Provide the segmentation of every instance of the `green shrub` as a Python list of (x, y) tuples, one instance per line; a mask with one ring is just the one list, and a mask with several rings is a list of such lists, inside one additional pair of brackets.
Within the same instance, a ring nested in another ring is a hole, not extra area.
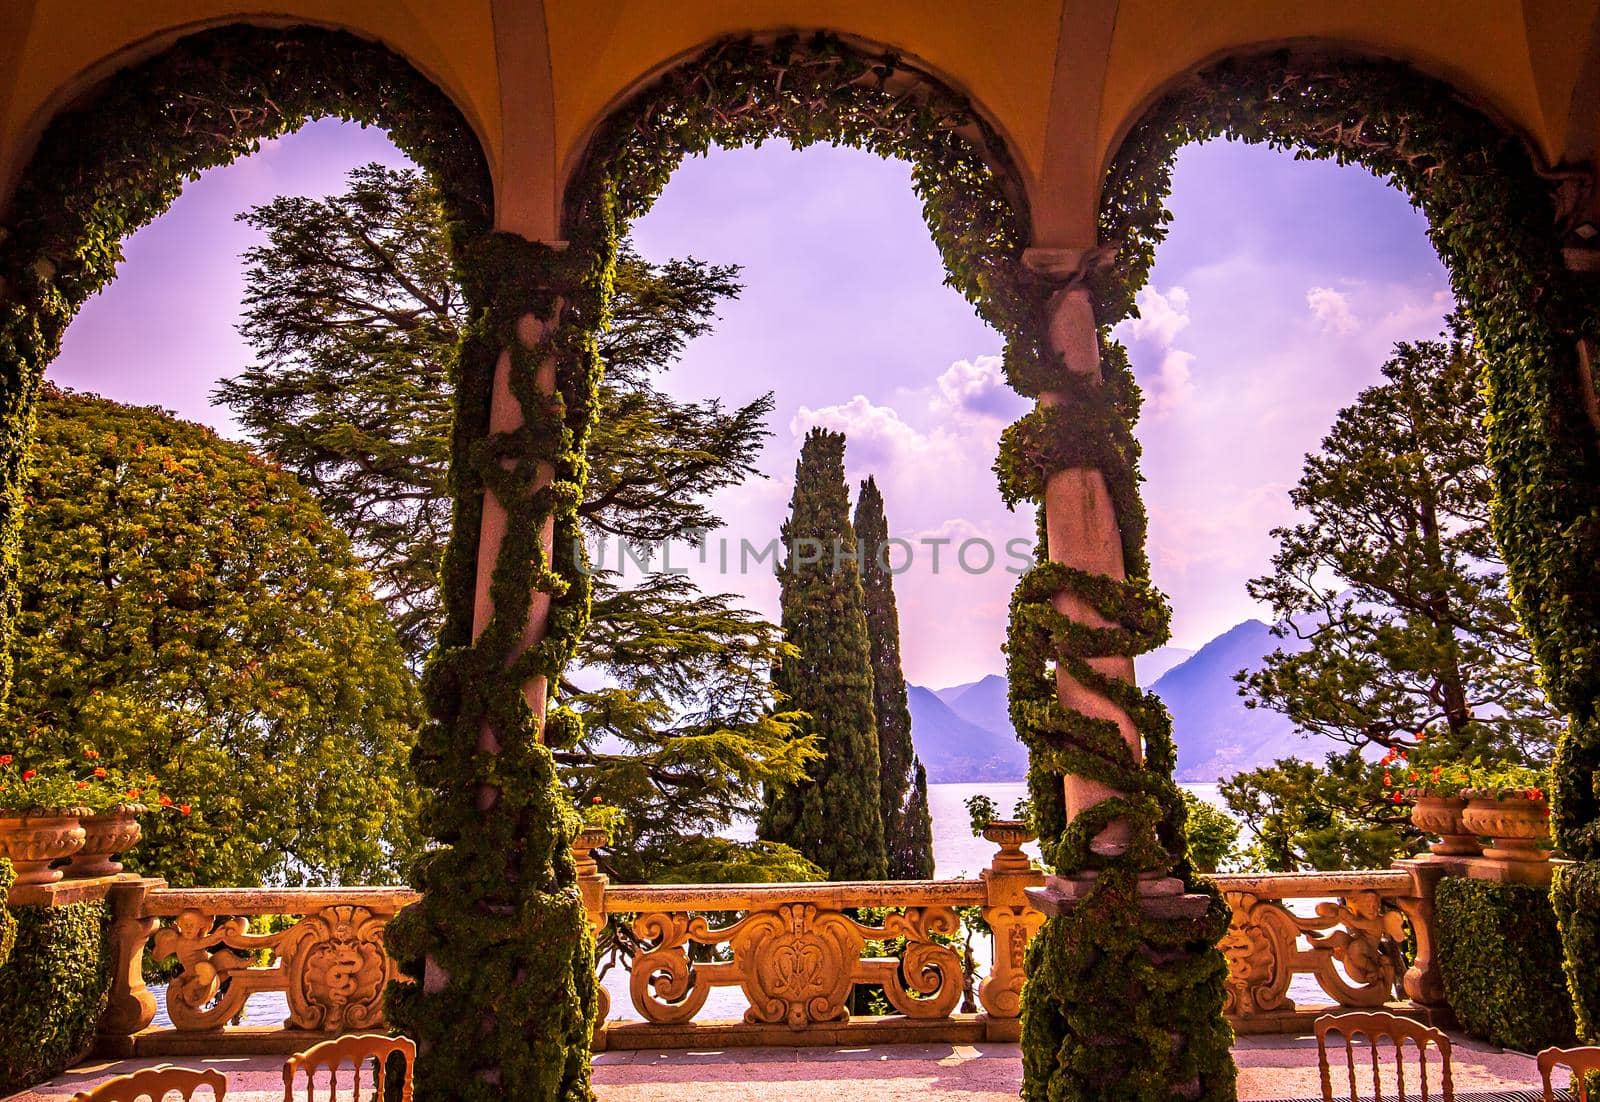
[(1505, 1047), (1532, 1053), (1548, 1045), (1571, 1044), (1576, 1032), (1562, 969), (1561, 943), (1550, 898), (1544, 888), (1449, 876), (1438, 883), (1436, 914), (1439, 958), (1448, 1004), (1467, 1033)]
[(1559, 919), (1567, 989), (1574, 1007), (1581, 1036), (1588, 1043), (1600, 1043), (1600, 862), (1586, 861), (1558, 868), (1550, 896)]
[(86, 1053), (93, 1039), (97, 1022), (106, 1004), (110, 973), (105, 903), (96, 900), (57, 908), (20, 907), (10, 912), (15, 923), (15, 942), (10, 959), (0, 969), (0, 1097), (25, 1088), (59, 1073)]
[(15, 879), (14, 869), (6, 858), (0, 858), (0, 968), (5, 965), (11, 953), (16, 934), (16, 921), (7, 907), (6, 902)]

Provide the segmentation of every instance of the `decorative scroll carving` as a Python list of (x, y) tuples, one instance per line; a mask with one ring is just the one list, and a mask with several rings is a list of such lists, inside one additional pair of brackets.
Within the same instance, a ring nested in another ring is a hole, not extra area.
[[(1232, 912), (1232, 924), (1221, 946), (1229, 968), (1224, 1012), (1236, 1018), (1289, 1013), (1296, 1009), (1286, 992), (1295, 973), (1312, 975), (1333, 1003), (1346, 1007), (1378, 1007), (1392, 999), (1405, 967), (1399, 947), (1406, 934), (1399, 893), (1375, 887), (1358, 891), (1343, 883), (1336, 885), (1345, 894), (1335, 899), (1316, 902), (1312, 916), (1295, 915), (1284, 903), (1283, 898), (1308, 897), (1319, 886), (1317, 882), (1284, 877), (1280, 890), (1273, 893), (1270, 878), (1251, 878), (1249, 886), (1256, 890), (1230, 890), (1225, 878), (1218, 878)], [(1308, 947), (1299, 947), (1302, 936)]]
[(731, 940), (735, 961), (740, 964), (741, 984), (751, 1004), (744, 1017), (751, 1023), (786, 1023), (793, 1029), (802, 1029), (812, 1024), (847, 1020), (847, 1003), (865, 940), (858, 925), (838, 911), (823, 910), (811, 902), (781, 905), (776, 911), (754, 914), (739, 923)]
[(1043, 924), (1044, 915), (1030, 906), (997, 906), (984, 909), (983, 916), (993, 932), (991, 969), (979, 987), (979, 999), (986, 1012), (994, 1018), (1015, 1018), (1020, 1016), (1022, 990), (1025, 980), (1025, 963), (1027, 946)]
[(286, 989), (290, 1010), (288, 1022), (292, 1028), (338, 1032), (367, 1029), (381, 1025), (383, 988), (394, 971), (384, 951), (383, 930), (387, 920), (360, 906), (343, 905), (330, 907), (301, 921), (284, 936), (278, 950), (284, 956), (288, 981)]
[(152, 946), (156, 958), (175, 957), (183, 969), (167, 987), (167, 1012), (179, 1031), (216, 1031), (240, 1020), (250, 996), (263, 991), (284, 991), (291, 1009), (284, 1028), (336, 1033), (381, 1026), (383, 988), (398, 972), (384, 950), (383, 930), (396, 908), (377, 910), (356, 903), (333, 903), (308, 914), (285, 931), (253, 933), (248, 916), (222, 918), (196, 906), (179, 911), (171, 923), (155, 930)]
[[(956, 934), (961, 924), (953, 905), (910, 906), (888, 914), (881, 926), (864, 925), (848, 912), (861, 906), (835, 890), (834, 906), (818, 900), (793, 900), (774, 893), (697, 888), (696, 901), (723, 911), (745, 910), (739, 921), (714, 929), (702, 914), (645, 912), (632, 921), (633, 935), (644, 948), (632, 961), (630, 991), (636, 1010), (649, 1022), (665, 1024), (688, 1022), (701, 1010), (712, 986), (740, 986), (750, 1004), (743, 1017), (751, 1024), (785, 1024), (795, 1030), (849, 1020), (848, 1002), (855, 984), (879, 984), (896, 1012), (918, 1019), (947, 1017), (959, 1001), (964, 973), (957, 952), (934, 937)], [(901, 942), (905, 945), (899, 956), (862, 958), (867, 941)], [(706, 960), (710, 953), (693, 948), (724, 946), (727, 959)], [(970, 882), (958, 892), (930, 893), (971, 897)]]

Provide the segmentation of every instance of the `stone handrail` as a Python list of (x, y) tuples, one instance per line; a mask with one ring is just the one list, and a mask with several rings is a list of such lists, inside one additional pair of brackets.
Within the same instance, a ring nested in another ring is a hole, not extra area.
[[(610, 885), (591, 856), (604, 837), (586, 832), (575, 845), (581, 890), (594, 930), (610, 926), (628, 948), (628, 994), (639, 1021), (601, 1020), (596, 1048), (1015, 1039), (1018, 1031), (1026, 947), (1044, 920), (1025, 894), (1044, 879), (1020, 850), (1028, 836), (1020, 824), (996, 823), (985, 833), (999, 851), (978, 879), (895, 882), (715, 885)], [(397, 970), (383, 949), (384, 926), (416, 893), (399, 888), (171, 889), (160, 881), (121, 877), (109, 886), (115, 971), (98, 1050), (107, 1056), (291, 1051), (326, 1035), (381, 1026), (382, 992)], [(1388, 1005), (1432, 1022), (1444, 1003), (1433, 959), (1432, 898), (1439, 864), (1422, 859), (1375, 871), (1265, 875), (1220, 875), (1212, 878), (1233, 912), (1233, 923), (1221, 947), (1229, 965), (1226, 1012), (1241, 1033), (1295, 1029), (1328, 1008)], [(977, 908), (989, 930), (989, 964), (976, 992), (979, 1014), (958, 1010), (967, 981), (958, 908)], [(239, 1025), (250, 998), (268, 991), (284, 993), (289, 1015), (279, 1026)], [(165, 985), (169, 1027), (151, 1028), (158, 1004), (142, 973), (147, 949), (151, 958), (181, 966)], [(713, 988), (741, 990), (742, 1020), (698, 1021)], [(851, 1015), (852, 995), (863, 984), (881, 990), (891, 1012), (886, 1016)], [(1296, 975), (1313, 978), (1327, 1001), (1299, 1007), (1289, 994)], [(1418, 955), (1408, 971), (1400, 952), (1409, 925)], [(250, 923), (256, 916), (289, 916), (260, 929)]]

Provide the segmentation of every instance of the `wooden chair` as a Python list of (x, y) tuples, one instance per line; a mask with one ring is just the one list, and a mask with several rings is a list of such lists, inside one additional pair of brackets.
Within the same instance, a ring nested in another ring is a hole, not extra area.
[(222, 1102), (226, 1095), (227, 1081), (223, 1073), (215, 1069), (197, 1070), (169, 1065), (160, 1065), (110, 1079), (87, 1091), (75, 1094), (71, 1102), (137, 1102), (141, 1099), (162, 1102), (170, 1092), (176, 1091), (185, 1102), (194, 1099), (200, 1086), (210, 1086), (216, 1102)]
[(1355, 1053), (1353, 1038), (1364, 1035), (1370, 1050), (1374, 1102), (1383, 1102), (1383, 1091), (1379, 1057), (1379, 1040), (1386, 1039), (1394, 1045), (1396, 1081), (1395, 1098), (1404, 1102), (1407, 1096), (1404, 1068), (1404, 1043), (1409, 1040), (1416, 1045), (1419, 1064), (1421, 1099), (1430, 1099), (1427, 1072), (1427, 1048), (1430, 1043), (1439, 1049), (1442, 1064), (1441, 1093), (1442, 1102), (1454, 1102), (1451, 1068), (1451, 1042), (1443, 1032), (1409, 1019), (1380, 1011), (1324, 1015), (1314, 1022), (1323, 1102), (1334, 1102), (1326, 1040), (1330, 1032), (1340, 1034), (1344, 1041), (1351, 1102), (1359, 1102)]
[(1580, 1102), (1587, 1102), (1589, 1077), (1593, 1074), (1600, 1073), (1600, 1046), (1587, 1046), (1567, 1049), (1548, 1047), (1537, 1054), (1537, 1062), (1543, 1085), (1544, 1099), (1548, 1102), (1553, 1102), (1552, 1072), (1558, 1065), (1566, 1068), (1571, 1072), (1570, 1092)]
[(342, 1066), (352, 1066), (351, 1099), (359, 1099), (363, 1070), (369, 1062), (373, 1065), (373, 1099), (382, 1102), (387, 1098), (389, 1058), (397, 1054), (402, 1057), (403, 1069), (399, 1089), (400, 1102), (412, 1102), (412, 1073), (416, 1052), (415, 1043), (409, 1039), (379, 1034), (348, 1034), (322, 1042), (289, 1058), (283, 1068), (284, 1102), (293, 1102), (296, 1079), (303, 1071), (306, 1090), (305, 1099), (310, 1102), (315, 1098), (316, 1074), (324, 1068), (328, 1073), (326, 1099), (338, 1098), (339, 1071)]

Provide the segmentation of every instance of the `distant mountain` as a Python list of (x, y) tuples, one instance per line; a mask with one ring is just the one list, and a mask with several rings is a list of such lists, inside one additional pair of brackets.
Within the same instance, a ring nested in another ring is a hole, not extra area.
[(1027, 764), (1027, 752), (1010, 732), (1009, 723), (1003, 733), (977, 725), (957, 714), (932, 690), (908, 684), (908, 703), (912, 721), (913, 741), (918, 755), (926, 767), (930, 783), (956, 783), (982, 781), (1017, 781), (1025, 778)]
[[(1298, 735), (1289, 721), (1276, 712), (1246, 708), (1232, 676), (1239, 670), (1260, 670), (1266, 655), (1295, 641), (1275, 639), (1264, 622), (1249, 619), (1194, 651), (1167, 646), (1135, 660), (1141, 682), (1162, 698), (1173, 718), (1178, 751), (1177, 780), (1209, 782), (1290, 756), (1319, 760), (1333, 746)], [(1024, 779), (1027, 754), (1014, 734), (1009, 718), (1006, 679), (999, 675), (988, 675), (978, 681), (936, 690), (908, 684), (914, 744), (934, 784)]]
[(965, 687), (953, 697), (941, 697), (956, 715), (979, 727), (1015, 740), (1015, 732), (1010, 720), (1007, 679), (1000, 675), (989, 675)]
[(1149, 686), (1163, 700), (1172, 716), (1178, 752), (1176, 779), (1183, 781), (1213, 781), (1289, 756), (1320, 758), (1327, 750), (1294, 731), (1292, 723), (1276, 711), (1246, 708), (1233, 677), (1240, 670), (1258, 671), (1269, 653), (1294, 642), (1273, 637), (1267, 624), (1253, 619), (1235, 626), (1162, 675)]
[(1192, 649), (1172, 646), (1164, 646), (1151, 652), (1135, 657), (1134, 661), (1137, 678), (1141, 685), (1149, 685), (1164, 675), (1167, 671), (1189, 659), (1197, 652)]
[(978, 683), (970, 682), (942, 689), (930, 690), (937, 698), (949, 706), (963, 693)]

